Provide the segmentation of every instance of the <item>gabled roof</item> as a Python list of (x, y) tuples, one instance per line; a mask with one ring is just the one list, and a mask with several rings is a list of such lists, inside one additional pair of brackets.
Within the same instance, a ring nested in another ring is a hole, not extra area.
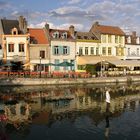
[(77, 39), (81, 39), (90, 40), (98, 40), (98, 39), (93, 33), (89, 32), (77, 32), (76, 37), (77, 35)]
[(49, 44), (49, 42), (46, 34), (44, 29), (42, 28), (29, 28), (28, 31), (30, 35), (30, 43), (33, 44)]
[[(1, 19), (2, 26), (4, 34), (11, 34), (11, 31), (14, 27), (18, 29), (18, 32), (19, 30), (19, 24), (18, 20), (11, 20), (5, 19)], [(20, 33), (21, 32), (19, 32), (19, 33)]]
[[(61, 29), (51, 29), (49, 30), (49, 35), (50, 35), (50, 37), (53, 39), (53, 33), (58, 32), (59, 33), (59, 38), (57, 38), (57, 39), (62, 39), (62, 40), (65, 40), (65, 39), (76, 39), (73, 36), (71, 36), (70, 32), (68, 30), (61, 30)], [(62, 35), (63, 33), (67, 33), (67, 38), (62, 38)], [(55, 39), (56, 39), (56, 38)]]
[(93, 32), (101, 34), (105, 34), (116, 35), (120, 35), (124, 36), (125, 34), (119, 27), (115, 26), (112, 26), (100, 25), (97, 21), (94, 25), (93, 23), (92, 29), (91, 27), (90, 31)]

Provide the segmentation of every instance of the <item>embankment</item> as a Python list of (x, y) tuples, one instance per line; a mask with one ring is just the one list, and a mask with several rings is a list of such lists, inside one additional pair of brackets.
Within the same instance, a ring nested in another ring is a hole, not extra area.
[(140, 82), (140, 76), (127, 76), (125, 77), (106, 77), (90, 78), (6, 78), (0, 79), (0, 86), (14, 86), (23, 85), (23, 86), (27, 85), (31, 85), (35, 86), (36, 85), (63, 85), (80, 84), (96, 84), (100, 83), (98, 84), (107, 83), (121, 83), (128, 82), (126, 83), (136, 82)]

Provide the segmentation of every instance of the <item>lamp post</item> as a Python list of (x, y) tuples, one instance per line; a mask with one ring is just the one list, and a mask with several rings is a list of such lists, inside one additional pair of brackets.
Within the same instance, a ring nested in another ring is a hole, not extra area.
[(106, 60), (101, 60), (101, 78), (103, 75), (104, 65), (104, 61)]
[(41, 58), (43, 57), (39, 57), (40, 61), (40, 68), (39, 66), (40, 74), (40, 79), (41, 77)]

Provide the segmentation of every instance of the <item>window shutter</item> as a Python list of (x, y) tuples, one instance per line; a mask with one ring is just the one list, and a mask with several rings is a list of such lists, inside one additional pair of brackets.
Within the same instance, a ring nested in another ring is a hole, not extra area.
[(70, 47), (68, 45), (67, 50), (68, 48), (68, 54), (70, 54)]
[(55, 54), (54, 51), (55, 53), (55, 48), (56, 47), (52, 46), (52, 54), (54, 55)]
[(63, 46), (59, 46), (59, 54), (62, 54), (63, 56)]

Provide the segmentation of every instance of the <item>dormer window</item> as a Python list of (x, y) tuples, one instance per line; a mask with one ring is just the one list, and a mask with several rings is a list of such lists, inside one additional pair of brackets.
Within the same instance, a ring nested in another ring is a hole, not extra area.
[(131, 43), (131, 38), (130, 35), (127, 39), (127, 43)]
[(77, 36), (78, 39), (81, 39), (81, 36)]
[(89, 38), (87, 36), (83, 36), (85, 37), (83, 38), (87, 40)]
[(90, 38), (93, 40), (96, 38), (92, 37)]
[(63, 38), (61, 39), (67, 39), (67, 32), (66, 32), (64, 33), (63, 33), (61, 37)]
[(18, 33), (18, 32), (17, 28), (13, 28), (12, 31), (12, 35), (17, 35)]
[(136, 44), (140, 44), (140, 38), (138, 37), (137, 36), (136, 43)]
[(53, 33), (53, 38), (59, 38), (59, 32), (58, 31), (56, 32)]

